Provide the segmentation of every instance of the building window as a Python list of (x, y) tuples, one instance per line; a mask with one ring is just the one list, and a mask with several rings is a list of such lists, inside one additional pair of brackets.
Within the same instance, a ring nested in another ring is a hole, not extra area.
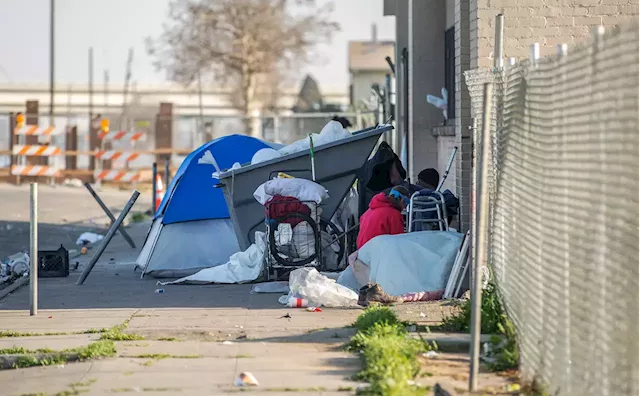
[(448, 119), (455, 119), (455, 37), (454, 26), (445, 31), (445, 88), (448, 94), (447, 113)]

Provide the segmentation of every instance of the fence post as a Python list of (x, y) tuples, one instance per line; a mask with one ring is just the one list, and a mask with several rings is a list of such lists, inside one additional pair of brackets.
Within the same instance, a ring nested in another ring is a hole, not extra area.
[(501, 70), (504, 65), (503, 54), (504, 26), (504, 14), (498, 14), (495, 18), (495, 26), (494, 59), (494, 68), (497, 70)]
[(476, 198), (476, 204), (478, 220), (476, 224), (476, 230), (475, 261), (473, 267), (471, 294), (471, 338), (469, 392), (476, 391), (478, 383), (481, 325), (482, 274), (481, 268), (486, 260), (486, 240), (488, 223), (489, 207), (487, 188), (490, 161), (489, 154), (489, 146), (491, 142), (492, 96), (492, 83), (484, 84), (482, 124), (482, 140), (479, 146), (480, 153), (479, 176), (476, 181), (478, 194)]
[(165, 159), (165, 176), (164, 174), (165, 180), (165, 189), (169, 187), (168, 186), (170, 181), (170, 155), (171, 155), (170, 153), (168, 158), (167, 156)]
[(30, 316), (34, 316), (37, 315), (38, 307), (38, 212), (38, 183), (31, 183), (30, 186), (30, 271), (29, 275), (30, 279)]
[(152, 166), (152, 215), (155, 215), (156, 208), (155, 204), (157, 196), (157, 164), (155, 161)]

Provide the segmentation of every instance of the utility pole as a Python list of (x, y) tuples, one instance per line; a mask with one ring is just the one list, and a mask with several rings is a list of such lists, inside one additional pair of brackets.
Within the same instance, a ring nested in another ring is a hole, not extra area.
[(93, 63), (93, 48), (90, 46), (88, 54), (88, 63), (89, 93), (89, 119), (91, 123), (93, 119), (93, 68), (94, 70)]
[(54, 125), (54, 94), (55, 84), (54, 80), (55, 76), (55, 65), (54, 67), (55, 59), (55, 34), (54, 36), (55, 28), (54, 24), (55, 18), (55, 0), (50, 0), (50, 120), (49, 125)]
[(120, 122), (120, 128), (123, 130), (128, 129), (126, 125), (125, 126), (126, 118), (127, 102), (127, 98), (129, 90), (129, 86), (131, 81), (131, 71), (134, 53), (133, 47), (130, 47), (128, 54), (128, 57), (126, 65), (125, 74), (125, 82), (124, 86), (123, 97), (122, 112)]

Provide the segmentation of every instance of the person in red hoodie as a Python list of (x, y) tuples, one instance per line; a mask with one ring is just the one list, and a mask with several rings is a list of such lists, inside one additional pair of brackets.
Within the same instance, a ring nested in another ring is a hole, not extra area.
[(382, 235), (394, 235), (404, 233), (404, 221), (402, 212), (409, 203), (408, 190), (404, 187), (400, 186), (396, 186), (388, 194), (380, 193), (374, 196), (369, 205), (369, 209), (360, 217), (360, 227), (356, 243), (358, 250), (367, 242), (377, 236)]

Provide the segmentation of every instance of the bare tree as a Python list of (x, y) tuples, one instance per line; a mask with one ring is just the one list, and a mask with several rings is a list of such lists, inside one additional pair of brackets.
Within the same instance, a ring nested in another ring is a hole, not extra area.
[[(230, 95), (231, 103), (245, 115), (247, 131), (251, 130), (248, 117), (252, 111), (270, 106), (268, 102), (274, 98), (281, 76), (307, 62), (315, 45), (328, 40), (340, 27), (329, 19), (332, 8), (331, 4), (320, 7), (311, 0), (176, 0), (170, 4), (169, 21), (163, 27), (163, 32), (157, 39), (148, 39), (148, 51), (154, 58), (154, 64), (160, 70), (166, 71), (169, 79), (188, 86), (197, 79), (198, 75), (211, 76), (231, 89)], [(258, 135), (259, 130), (250, 132)]]

